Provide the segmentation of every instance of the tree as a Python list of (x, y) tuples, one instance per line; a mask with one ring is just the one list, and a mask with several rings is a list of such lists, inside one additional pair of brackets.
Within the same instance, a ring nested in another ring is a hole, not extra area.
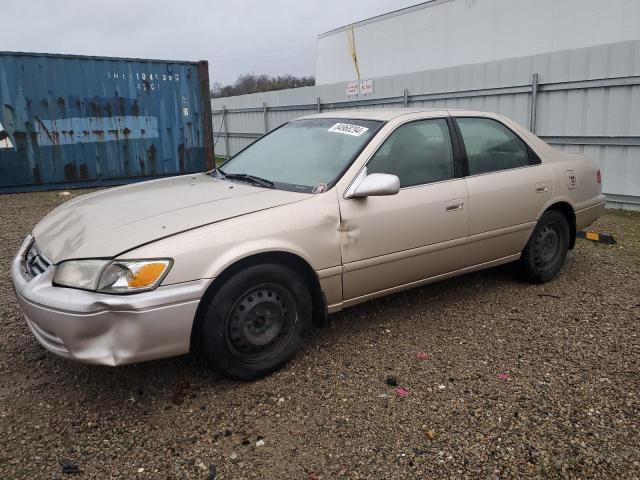
[(288, 74), (275, 77), (264, 74), (245, 74), (238, 77), (238, 79), (231, 85), (222, 86), (219, 82), (214, 83), (211, 89), (211, 97), (216, 98), (227, 97), (252, 93), (272, 91), (309, 86), (315, 86), (315, 78), (311, 76), (298, 77)]

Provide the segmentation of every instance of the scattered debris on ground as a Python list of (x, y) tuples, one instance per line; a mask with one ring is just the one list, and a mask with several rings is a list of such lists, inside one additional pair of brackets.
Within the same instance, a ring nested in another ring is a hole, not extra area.
[(396, 394), (400, 397), (405, 397), (409, 396), (410, 392), (407, 388), (403, 387), (396, 387), (394, 390)]
[[(373, 301), (331, 316), (328, 326), (313, 332), (302, 352), (285, 368), (264, 379), (246, 384), (217, 379), (199, 358), (188, 356), (115, 368), (79, 365), (47, 354), (29, 332), (17, 304), (9, 278), (9, 262), (30, 228), (52, 207), (79, 195), (78, 191), (61, 198), (54, 192), (0, 196), (0, 256), (0, 479), (67, 478), (169, 478), (214, 480), (236, 478), (305, 478), (312, 480), (340, 478), (637, 478), (640, 470), (640, 290), (640, 215), (609, 212), (590, 229), (615, 235), (616, 245), (579, 240), (559, 278), (545, 286), (523, 283), (509, 266), (479, 272)], [(403, 385), (411, 392), (401, 399), (392, 390)], [(413, 352), (428, 352), (428, 362), (416, 356)], [(495, 376), (508, 373), (508, 384)]]

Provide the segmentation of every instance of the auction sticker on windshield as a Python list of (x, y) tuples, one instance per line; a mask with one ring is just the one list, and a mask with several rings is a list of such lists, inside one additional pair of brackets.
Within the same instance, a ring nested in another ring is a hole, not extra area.
[(359, 136), (366, 132), (369, 128), (356, 125), (352, 124), (341, 123), (337, 123), (327, 130), (330, 132), (345, 134), (358, 137)]

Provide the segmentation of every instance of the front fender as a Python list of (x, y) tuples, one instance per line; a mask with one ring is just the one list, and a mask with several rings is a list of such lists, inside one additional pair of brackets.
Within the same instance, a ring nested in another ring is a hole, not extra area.
[(233, 263), (253, 255), (268, 252), (287, 252), (301, 257), (316, 271), (341, 266), (339, 226), (339, 211), (335, 189), (294, 205), (286, 205), (245, 215), (171, 236), (127, 252), (118, 258), (152, 258), (169, 257), (174, 259), (173, 267), (162, 284), (166, 285), (201, 279), (213, 279)]

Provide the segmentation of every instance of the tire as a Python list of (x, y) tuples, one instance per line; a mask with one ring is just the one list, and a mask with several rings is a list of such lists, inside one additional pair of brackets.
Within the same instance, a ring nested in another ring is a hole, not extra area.
[(201, 336), (201, 350), (211, 367), (225, 377), (238, 380), (252, 380), (268, 374), (284, 365), (301, 348), (304, 338), (312, 325), (312, 300), (310, 291), (301, 275), (286, 266), (271, 264), (260, 264), (248, 267), (237, 273), (225, 282), (213, 297), (205, 315)]
[(559, 210), (548, 210), (543, 214), (535, 228), (521, 256), (520, 265), (525, 278), (532, 283), (545, 283), (555, 278), (563, 266), (569, 246), (570, 238), (569, 225), (564, 215)]

